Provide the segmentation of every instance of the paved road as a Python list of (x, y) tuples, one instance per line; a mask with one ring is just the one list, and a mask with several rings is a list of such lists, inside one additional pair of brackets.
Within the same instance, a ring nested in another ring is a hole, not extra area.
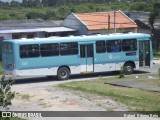
[[(28, 77), (18, 77), (14, 78), (16, 79), (16, 82), (17, 84), (22, 83), (27, 83), (40, 82), (44, 82), (57, 81), (59, 80), (55, 77), (51, 78), (47, 78), (46, 76), (32, 76)], [(77, 80), (88, 79), (100, 77), (100, 76), (103, 77), (118, 76), (119, 74), (118, 70), (117, 72), (113, 72), (97, 73), (92, 74), (80, 75), (75, 75), (70, 77), (70, 80), (67, 81)], [(160, 63), (156, 63), (155, 65), (154, 63), (152, 68), (140, 68), (139, 70), (135, 70), (133, 74), (154, 74), (158, 73), (158, 69), (160, 69)]]
[[(159, 92), (160, 92), (160, 87), (151, 85), (147, 85), (143, 83), (140, 83), (146, 81), (147, 80), (151, 80), (147, 78), (145, 79), (138, 79), (126, 80), (122, 80), (107, 82), (104, 83), (107, 84), (108, 84), (116, 86), (126, 87), (133, 88), (137, 88), (150, 91)], [(151, 79), (152, 81), (159, 80), (158, 78), (156, 79)]]

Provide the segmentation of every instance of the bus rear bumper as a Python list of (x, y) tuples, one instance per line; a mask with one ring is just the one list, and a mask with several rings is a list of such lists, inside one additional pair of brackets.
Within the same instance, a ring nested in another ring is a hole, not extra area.
[(7, 70), (3, 70), (5, 75), (10, 76), (17, 76), (18, 75), (18, 71), (16, 70), (9, 71)]

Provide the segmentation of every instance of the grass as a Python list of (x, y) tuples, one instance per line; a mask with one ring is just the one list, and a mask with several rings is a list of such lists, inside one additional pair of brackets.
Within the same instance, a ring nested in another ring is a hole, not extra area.
[(160, 58), (160, 52), (154, 52), (153, 54), (154, 58)]
[[(60, 87), (68, 89), (79, 90), (85, 92), (92, 93), (104, 96), (108, 96), (114, 100), (118, 102), (120, 102), (128, 106), (129, 110), (144, 111), (159, 111), (160, 109), (160, 97), (160, 93), (156, 92), (147, 91), (134, 88), (129, 88), (114, 86), (108, 84), (104, 84), (104, 82), (116, 80), (122, 80), (117, 77), (113, 77), (111, 78), (99, 78), (95, 80), (83, 81), (77, 81), (66, 83), (59, 85)], [(135, 79), (135, 76), (125, 76), (124, 80), (125, 79)], [(146, 75), (141, 75), (143, 76), (139, 76), (139, 78), (144, 78), (145, 80)], [(159, 75), (155, 75), (153, 76), (157, 76)]]

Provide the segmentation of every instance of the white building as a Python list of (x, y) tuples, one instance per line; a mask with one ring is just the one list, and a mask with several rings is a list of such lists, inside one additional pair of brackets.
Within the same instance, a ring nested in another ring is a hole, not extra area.
[(113, 31), (122, 32), (126, 32), (130, 31), (133, 32), (137, 32), (137, 27), (138, 27), (135, 22), (123, 13), (124, 12), (119, 11), (113, 12), (115, 11), (112, 11), (108, 12), (101, 12), (87, 13), (83, 13), (75, 14), (77, 13), (72, 13), (66, 17), (66, 19), (62, 22), (61, 26), (63, 26), (71, 28), (77, 30), (78, 33), (76, 34), (94, 34), (98, 33), (101, 34), (105, 34), (109, 32), (115, 32)]

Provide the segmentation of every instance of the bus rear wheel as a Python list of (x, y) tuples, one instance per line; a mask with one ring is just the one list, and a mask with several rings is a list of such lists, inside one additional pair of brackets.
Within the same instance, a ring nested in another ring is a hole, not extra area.
[(68, 68), (66, 67), (63, 67), (59, 68), (59, 69), (57, 73), (57, 76), (59, 80), (67, 80), (69, 78), (70, 72)]
[(126, 63), (124, 66), (124, 70), (125, 74), (130, 75), (128, 74), (132, 74), (134, 69), (133, 64), (129, 63)]

